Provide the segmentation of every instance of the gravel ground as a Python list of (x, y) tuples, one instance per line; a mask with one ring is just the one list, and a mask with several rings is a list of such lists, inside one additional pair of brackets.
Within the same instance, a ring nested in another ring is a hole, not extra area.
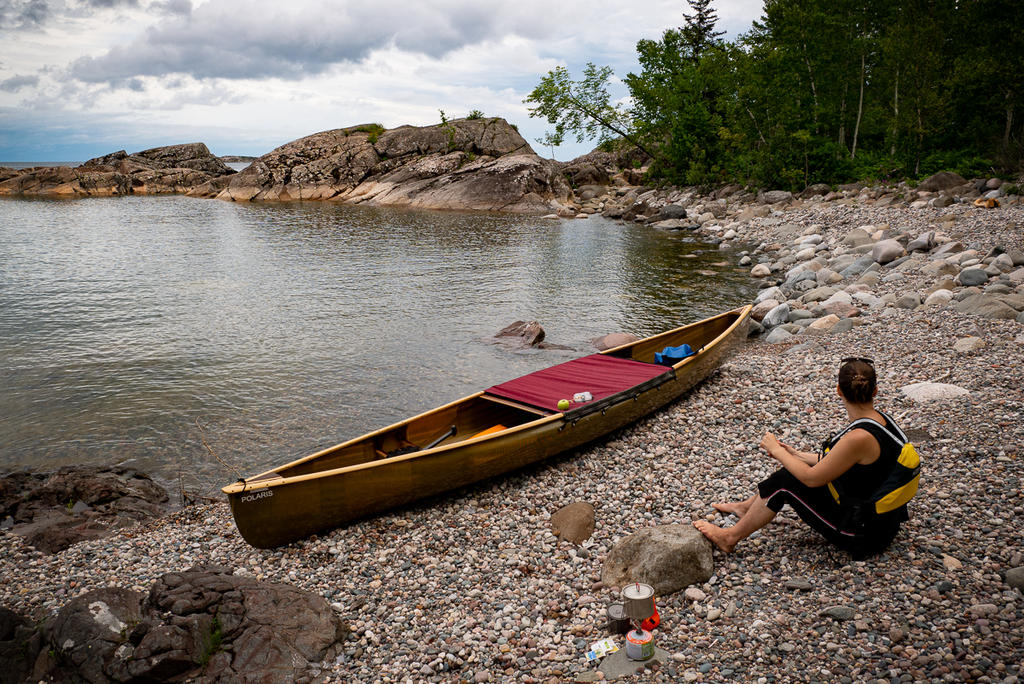
[[(689, 522), (700, 517), (730, 525), (709, 504), (746, 497), (775, 465), (757, 446), (766, 428), (809, 451), (846, 419), (835, 389), (838, 359), (852, 354), (874, 356), (881, 381), (877, 405), (914, 433), (924, 464), (921, 492), (911, 505), (912, 516), (886, 554), (858, 563), (827, 545), (787, 510), (728, 556), (715, 552), (716, 574), (686, 601), (682, 592), (657, 599), (662, 621), (654, 642), (673, 656), (665, 663), (637, 671), (636, 682), (1015, 682), (1024, 679), (1024, 595), (1004, 584), (1002, 573), (1022, 563), (1024, 420), (1024, 325), (931, 308), (865, 314), (866, 323), (848, 332), (771, 345), (751, 340), (716, 374), (676, 403), (586, 449), (511, 475), (272, 551), (253, 550), (238, 537), (226, 504), (196, 505), (157, 521), (46, 558), (7, 534), (0, 545), (0, 603), (39, 616), (57, 611), (70, 597), (101, 586), (118, 585), (144, 591), (164, 572), (210, 563), (234, 566), (237, 573), (294, 585), (327, 597), (355, 630), (344, 658), (322, 666), (329, 682), (552, 682), (597, 680), (599, 667), (585, 660), (589, 644), (604, 637), (604, 607), (617, 597), (600, 580), (603, 558), (620, 539), (645, 526)], [(858, 225), (887, 223), (925, 229), (937, 213), (818, 206), (785, 214), (785, 220), (821, 224), (825, 234), (841, 236)], [(1024, 248), (1022, 209), (984, 211), (955, 206), (963, 215), (955, 228), (967, 246)], [(590, 501), (597, 510), (596, 532), (582, 547), (556, 541), (548, 521), (553, 512), (574, 501)], [(970, 390), (959, 398), (916, 403), (899, 392), (905, 384), (937, 380)], [(928, 286), (911, 275), (903, 283), (879, 283), (877, 294)], [(963, 354), (952, 343), (969, 334), (983, 338), (986, 346)], [(743, 240), (770, 239), (772, 228), (745, 224)]]

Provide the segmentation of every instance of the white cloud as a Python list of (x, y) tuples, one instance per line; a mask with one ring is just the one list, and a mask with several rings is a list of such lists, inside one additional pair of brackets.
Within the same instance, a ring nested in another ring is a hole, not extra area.
[[(586, 62), (612, 66), (619, 77), (636, 68), (635, 43), (642, 38), (658, 38), (664, 29), (681, 24), (685, 3), (655, 0), (638, 7), (605, 0), (546, 3), (535, 0), (497, 0), (486, 4), (468, 0), (381, 0), (375, 4), (345, 0), (331, 2), (258, 0), (190, 2), (186, 0), (49, 0), (40, 7), (37, 0), (0, 0), (0, 43), (5, 44), (0, 71), (0, 159), (85, 158), (116, 150), (202, 140), (218, 153), (259, 154), (295, 138), (326, 129), (369, 122), (422, 125), (439, 122), (439, 108), (452, 119), (477, 109), (517, 124), (531, 145), (547, 128), (545, 122), (529, 118), (523, 99), (548, 71), (561, 64), (578, 76)], [(761, 13), (761, 3), (748, 0), (718, 2), (719, 26), (733, 37)], [(587, 143), (560, 148), (558, 158), (570, 158), (593, 147)]]

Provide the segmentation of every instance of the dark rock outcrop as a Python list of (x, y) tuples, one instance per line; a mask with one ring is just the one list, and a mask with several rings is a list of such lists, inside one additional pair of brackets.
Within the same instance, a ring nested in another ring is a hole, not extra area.
[(435, 126), (419, 127), (405, 126), (387, 131), (367, 125), (322, 132), (289, 143), (260, 158), (233, 178), (217, 198), (238, 201), (334, 200), (352, 203), (431, 209), (479, 210), (529, 213), (550, 211), (549, 200), (566, 198), (570, 190), (560, 172), (561, 164), (539, 158), (517, 131), (501, 119), (462, 119)]
[(236, 173), (217, 157), (201, 142), (155, 148), (132, 154), (121, 151), (93, 159), (76, 168), (64, 167), (35, 167), (5, 178), (6, 173), (0, 175), (0, 195), (73, 197), (96, 196), (120, 196), (134, 194), (177, 194), (192, 193), (201, 186), (208, 186), (207, 195), (215, 194), (221, 190), (213, 180)]
[(127, 651), (129, 633), (142, 622), (141, 604), (144, 597), (141, 593), (117, 587), (108, 587), (86, 593), (70, 601), (60, 610), (49, 629), (48, 639), (58, 657), (54, 665), (65, 671), (73, 672), (86, 681), (95, 684), (104, 684), (110, 680), (107, 673), (107, 664), (117, 656), (123, 657)]
[(493, 337), (486, 340), (491, 343), (500, 344), (515, 350), (528, 349), (553, 350), (572, 350), (571, 347), (544, 342), (545, 333), (542, 327), (535, 321), (526, 322), (522, 321), (516, 321), (500, 331)]
[(612, 183), (610, 177), (604, 165), (597, 163), (571, 163), (564, 167), (564, 173), (570, 175), (574, 186), (579, 187), (590, 185), (597, 185), (606, 186)]
[(49, 474), (13, 473), (0, 479), (0, 521), (12, 532), (24, 537), (27, 543), (45, 553), (57, 553), (78, 542), (105, 537), (114, 530), (133, 525), (142, 520), (163, 516), (169, 499), (167, 492), (147, 475), (125, 467), (95, 468), (66, 467)]
[[(45, 642), (42, 632), (37, 629), (34, 622), (4, 607), (0, 607), (0, 661), (4, 666), (0, 668), (0, 684), (19, 684), (39, 681), (36, 663), (45, 652)], [(45, 654), (43, 660), (43, 669), (45, 669)]]
[(14, 638), (32, 639), (31, 634), (46, 634), (23, 648), (25, 663), (5, 682), (37, 681), (44, 677), (101, 684), (138, 684), (167, 681), (192, 681), (204, 683), (310, 681), (338, 656), (350, 630), (323, 598), (293, 587), (235, 576), (230, 568), (212, 566), (165, 574), (154, 583), (147, 595), (115, 587), (100, 589), (78, 596), (61, 609), (55, 619), (38, 629), (31, 622), (11, 612), (0, 610), (0, 654)]

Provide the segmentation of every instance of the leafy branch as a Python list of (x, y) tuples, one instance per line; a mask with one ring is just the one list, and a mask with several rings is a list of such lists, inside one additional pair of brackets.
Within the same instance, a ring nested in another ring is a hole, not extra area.
[(573, 81), (567, 69), (559, 67), (547, 74), (523, 102), (537, 105), (529, 110), (531, 117), (543, 118), (555, 126), (554, 133), (546, 134), (542, 144), (549, 146), (561, 145), (567, 133), (574, 134), (577, 142), (597, 138), (600, 144), (618, 136), (650, 156), (654, 156), (634, 133), (631, 112), (618, 104), (611, 104), (607, 86), (608, 79), (613, 73), (610, 67), (598, 67), (589, 62), (580, 81)]

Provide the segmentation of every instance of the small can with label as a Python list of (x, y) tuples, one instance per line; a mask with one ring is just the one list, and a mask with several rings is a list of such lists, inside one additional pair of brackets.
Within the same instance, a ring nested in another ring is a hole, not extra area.
[(626, 651), (629, 658), (636, 661), (641, 661), (649, 659), (654, 655), (653, 635), (646, 630), (642, 631), (633, 630), (626, 635)]

